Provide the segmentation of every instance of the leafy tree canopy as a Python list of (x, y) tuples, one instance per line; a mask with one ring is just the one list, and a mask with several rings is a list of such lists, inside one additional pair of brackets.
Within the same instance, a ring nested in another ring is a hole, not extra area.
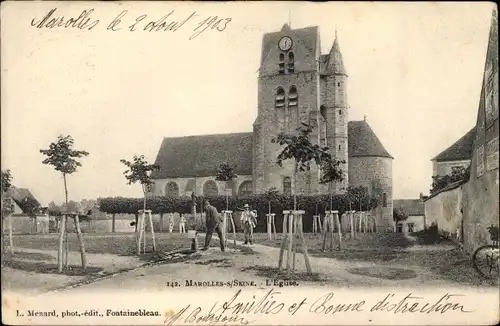
[(224, 181), (226, 182), (231, 181), (236, 178), (237, 178), (237, 176), (234, 172), (234, 168), (230, 166), (230, 165), (226, 163), (222, 163), (217, 169), (216, 174), (216, 178), (214, 178), (218, 181)]
[(9, 170), (2, 170), (1, 173), (1, 185), (2, 193), (6, 192), (11, 186), (12, 178), (11, 171)]
[(49, 145), (49, 149), (39, 151), (44, 155), (48, 157), (42, 161), (43, 164), (50, 165), (54, 167), (56, 171), (62, 172), (64, 174), (70, 174), (76, 171), (78, 167), (81, 167), (81, 163), (75, 159), (89, 155), (89, 153), (85, 151), (78, 151), (73, 149), (74, 143), (73, 137), (69, 135), (67, 136), (59, 135), (57, 140)]
[(36, 215), (40, 213), (40, 211), (41, 207), (39, 202), (35, 199), (31, 197), (27, 197), (22, 200), (22, 201), (21, 205), (24, 213), (29, 216), (32, 217), (36, 217)]
[(430, 190), (430, 195), (435, 194), (443, 189), (449, 185), (456, 182), (468, 180), (470, 176), (470, 165), (466, 168), (460, 167), (456, 167), (452, 168), (452, 172), (450, 174), (443, 176), (436, 176), (432, 177), (433, 180), (431, 189)]
[(406, 211), (405, 209), (398, 207), (393, 209), (393, 216), (394, 220), (399, 221), (404, 221), (408, 219), (409, 215)]
[(128, 169), (125, 171), (123, 173), (128, 182), (129, 186), (131, 184), (140, 183), (143, 187), (144, 193), (151, 191), (151, 187), (154, 183), (154, 181), (151, 177), (151, 173), (156, 170), (160, 170), (160, 166), (153, 164), (149, 164), (145, 159), (144, 155), (139, 155), (141, 156), (134, 155), (133, 160), (129, 161), (121, 158), (120, 162), (124, 164)]
[(273, 201), (277, 199), (279, 195), (279, 192), (276, 187), (271, 187), (273, 188), (268, 189), (264, 194), (266, 197), (268, 201)]
[(298, 171), (303, 171), (310, 170), (311, 162), (315, 162), (319, 167), (326, 162), (331, 161), (331, 156), (327, 147), (322, 147), (316, 144), (314, 146), (310, 141), (309, 137), (313, 129), (311, 125), (305, 123), (301, 123), (301, 127), (297, 128), (298, 135), (292, 134), (280, 133), (277, 137), (272, 139), (272, 142), (284, 146), (282, 151), (277, 158), (277, 164), (281, 167), (284, 161), (291, 159), (295, 161)]

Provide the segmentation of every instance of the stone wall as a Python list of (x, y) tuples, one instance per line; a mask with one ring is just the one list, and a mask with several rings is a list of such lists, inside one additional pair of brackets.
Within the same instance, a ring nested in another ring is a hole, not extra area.
[(448, 175), (452, 173), (452, 169), (456, 167), (460, 167), (467, 168), (470, 164), (470, 160), (463, 160), (459, 161), (453, 161), (441, 162), (433, 161), (433, 176), (443, 176)]
[(473, 252), (477, 247), (491, 242), (490, 235), (487, 227), (493, 226), (499, 227), (499, 140), (498, 79), (498, 32), (497, 11), (493, 10), (486, 60), (484, 68), (483, 83), (479, 103), (476, 127), (476, 138), (474, 142), (473, 155), (471, 162), (471, 172), (469, 181), (464, 187), (463, 212), (464, 223), (463, 232), (464, 247), (467, 252)]
[[(13, 234), (24, 234), (45, 233), (49, 233), (49, 220), (48, 216), (43, 215), (36, 217), (36, 226), (35, 223), (35, 219), (30, 217), (26, 215), (15, 214), (11, 217), (12, 221), (12, 226)], [(8, 229), (9, 225), (8, 222), (8, 218), (6, 218), (2, 224), (4, 233), (8, 234)]]
[[(179, 196), (190, 196), (193, 191), (187, 189), (188, 183), (192, 183), (195, 184), (195, 190), (194, 188), (195, 195), (199, 196), (203, 195), (203, 186), (207, 181), (212, 180), (217, 184), (218, 190), (218, 195), (225, 195), (226, 183), (222, 181), (216, 181), (214, 176), (210, 176), (208, 177), (184, 178), (177, 178), (159, 179), (155, 180), (155, 184), (154, 188), (153, 193), (158, 196), (162, 196), (166, 195), (166, 187), (169, 182), (174, 182), (177, 184), (179, 191)], [(242, 183), (248, 181), (252, 181), (252, 175), (240, 175), (234, 180), (234, 184), (231, 195), (236, 195), (238, 192), (238, 190)]]
[(438, 228), (441, 233), (449, 233), (454, 234), (461, 229), (462, 221), (463, 217), (461, 212), (462, 206), (462, 197), (463, 191), (461, 185), (456, 188), (441, 192), (436, 195), (429, 198), (424, 202), (426, 222), (427, 226), (430, 226), (433, 222), (437, 224)]
[(496, 170), (486, 172), (481, 178), (475, 178), (472, 174), (470, 181), (463, 186), (464, 190), (463, 197), (463, 220), (464, 218), (463, 233), (464, 247), (467, 252), (472, 253), (478, 247), (485, 244), (491, 243), (490, 236), (487, 228), (492, 225), (499, 226), (499, 172), (497, 168)]
[(384, 208), (382, 197), (379, 200), (380, 206), (373, 210), (373, 215), (375, 216), (379, 230), (392, 231), (394, 230), (393, 212), (393, 196), (392, 165), (392, 159), (383, 157), (349, 157), (349, 185), (354, 187), (359, 186), (367, 187), (371, 194), (375, 189), (373, 188), (380, 188), (380, 192), (386, 194), (387, 200), (387, 204)]

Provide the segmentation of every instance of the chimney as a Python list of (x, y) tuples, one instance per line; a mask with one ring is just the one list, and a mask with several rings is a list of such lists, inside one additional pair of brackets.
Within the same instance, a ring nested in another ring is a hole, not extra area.
[(421, 201), (423, 198), (424, 200), (423, 196), (424, 198), (422, 191), (419, 196)]

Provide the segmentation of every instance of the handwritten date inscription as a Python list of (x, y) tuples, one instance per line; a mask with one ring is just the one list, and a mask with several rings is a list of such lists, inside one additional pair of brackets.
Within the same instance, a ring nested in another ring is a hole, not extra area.
[[(113, 32), (125, 31), (132, 32), (142, 31), (143, 32), (176, 32), (182, 29), (191, 29), (189, 40), (193, 40), (202, 34), (209, 31), (222, 32), (226, 30), (232, 19), (227, 17), (211, 16), (200, 17), (200, 15), (195, 12), (180, 18), (175, 16), (175, 11), (173, 10), (159, 18), (153, 17), (148, 14), (142, 14), (132, 19), (127, 10), (123, 10), (122, 12), (108, 22), (106, 22), (106, 30)], [(95, 13), (95, 9), (84, 10), (77, 16), (66, 16), (57, 14), (57, 8), (53, 8), (44, 16), (40, 19), (33, 18), (30, 26), (40, 29), (70, 28), (84, 30), (92, 30), (101, 24), (101, 20), (94, 17)]]

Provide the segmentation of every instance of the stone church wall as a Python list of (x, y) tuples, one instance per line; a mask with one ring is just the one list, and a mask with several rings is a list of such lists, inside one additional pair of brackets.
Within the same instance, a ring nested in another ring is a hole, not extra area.
[(367, 187), (370, 192), (378, 191), (386, 194), (387, 204), (385, 208), (383, 205), (383, 197), (378, 199), (381, 205), (375, 209), (373, 213), (377, 221), (377, 228), (389, 231), (394, 231), (392, 192), (393, 192), (392, 167), (392, 159), (383, 157), (350, 157), (349, 162), (349, 185), (354, 187), (359, 186)]
[[(166, 187), (169, 182), (174, 182), (177, 184), (179, 191), (179, 196), (191, 196), (193, 190), (189, 189), (188, 183), (194, 184), (192, 180), (194, 180), (195, 187), (194, 191), (196, 196), (200, 196), (203, 195), (203, 187), (206, 181), (213, 180), (217, 185), (219, 195), (225, 195), (226, 183), (222, 181), (216, 181), (214, 176), (210, 176), (208, 177), (184, 178), (177, 178), (159, 179), (155, 180), (155, 184), (153, 192), (155, 196), (162, 196), (166, 195)], [(232, 195), (236, 195), (240, 186), (244, 182), (248, 181), (252, 181), (252, 175), (239, 175), (234, 181), (235, 185), (232, 190)]]

